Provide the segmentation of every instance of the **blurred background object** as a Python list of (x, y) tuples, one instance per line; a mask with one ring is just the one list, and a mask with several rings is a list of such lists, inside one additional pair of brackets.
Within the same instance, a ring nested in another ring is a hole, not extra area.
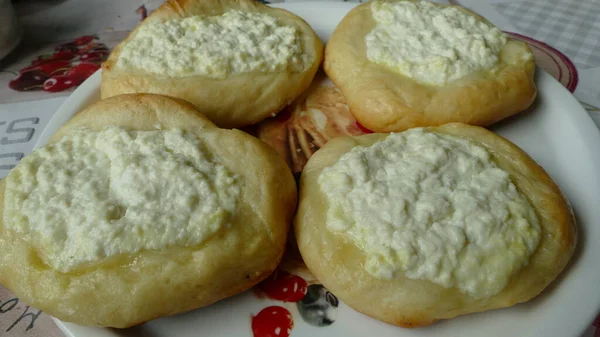
[(21, 26), (14, 10), (11, 0), (0, 0), (0, 60), (10, 53), (18, 44), (20, 42), (22, 34)]

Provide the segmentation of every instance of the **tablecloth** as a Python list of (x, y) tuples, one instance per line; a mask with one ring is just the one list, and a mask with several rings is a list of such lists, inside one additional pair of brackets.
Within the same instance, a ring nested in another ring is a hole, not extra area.
[[(56, 56), (55, 66), (65, 68), (65, 77), (73, 72), (92, 73), (118, 42), (123, 39), (132, 28), (161, 4), (161, 0), (65, 0), (59, 1), (21, 0), (14, 3), (24, 29), (24, 37), (20, 46), (0, 63), (0, 178), (4, 177), (7, 173), (20, 159), (31, 151), (41, 132), (56, 110), (82, 80), (64, 88), (55, 83), (45, 83), (48, 78), (34, 78), (36, 74), (18, 75), (32, 66), (36, 66), (36, 61)], [(496, 24), (532, 45), (539, 65), (553, 75), (578, 98), (597, 124), (600, 125), (600, 13), (600, 1), (594, 0), (450, 0), (451, 3), (478, 8), (481, 14), (489, 18)], [(60, 337), (64, 336), (49, 316), (21, 301), (0, 285), (0, 336), (13, 337)], [(600, 330), (590, 326), (582, 337), (600, 336)]]

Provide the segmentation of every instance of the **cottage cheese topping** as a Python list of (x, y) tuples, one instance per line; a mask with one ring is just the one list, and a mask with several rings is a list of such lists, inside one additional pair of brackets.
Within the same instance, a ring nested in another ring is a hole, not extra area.
[(55, 144), (46, 146), (25, 157), (6, 179), (4, 226), (8, 229), (20, 233), (39, 249), (41, 258), (56, 271), (69, 272), (83, 264), (91, 263), (119, 254), (130, 254), (145, 250), (158, 250), (176, 246), (195, 246), (210, 238), (215, 233), (230, 226), (230, 217), (235, 211), (240, 188), (235, 176), (226, 168), (214, 160), (195, 136), (177, 130), (135, 132), (114, 127), (98, 132), (80, 130), (71, 134)]
[(364, 268), (376, 278), (389, 279), (400, 276), (431, 281), (445, 287), (454, 287), (476, 298), (484, 298), (500, 292), (514, 273), (528, 263), (540, 240), (540, 228), (536, 214), (526, 197), (517, 190), (508, 173), (497, 166), (485, 149), (469, 141), (455, 137), (425, 132), (421, 128), (393, 134), (369, 147), (356, 147), (341, 157), (338, 162), (322, 171), (318, 181), (329, 205), (326, 223), (330, 231), (344, 235), (356, 244), (368, 257)]
[(441, 85), (461, 78), (475, 71), (492, 69), (498, 62), (498, 54), (507, 41), (505, 34), (492, 25), (478, 21), (474, 16), (467, 14), (455, 7), (442, 7), (426, 1), (416, 2), (384, 2), (374, 1), (371, 6), (373, 19), (377, 22), (376, 27), (365, 37), (368, 60), (385, 65), (404, 75), (424, 84)]
[(116, 66), (124, 68), (134, 68), (157, 75), (168, 76), (186, 76), (199, 75), (215, 78), (223, 78), (233, 74), (250, 72), (303, 71), (309, 64), (308, 56), (304, 53), (300, 32), (294, 27), (282, 25), (271, 15), (260, 13), (249, 13), (233, 10), (218, 16), (196, 16), (142, 25), (133, 38), (123, 46)]

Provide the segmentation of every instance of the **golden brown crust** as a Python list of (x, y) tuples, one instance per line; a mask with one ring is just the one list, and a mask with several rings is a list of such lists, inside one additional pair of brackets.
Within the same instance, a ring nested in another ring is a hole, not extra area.
[[(364, 38), (376, 25), (371, 13), (372, 2), (367, 2), (352, 9), (343, 19), (334, 31), (326, 47), (325, 53), (324, 70), (347, 98), (352, 113), (359, 122), (369, 129), (378, 132), (402, 131), (412, 127), (425, 126), (435, 126), (453, 122), (459, 122), (481, 126), (487, 126), (522, 111), (531, 105), (537, 95), (534, 81), (535, 63), (530, 49), (526, 43), (514, 40), (510, 40), (500, 53), (500, 61), (494, 72), (488, 71), (479, 71), (440, 87), (423, 85), (384, 66), (376, 64), (367, 59)], [(459, 6), (464, 11), (474, 15), (481, 20), (485, 19)]]
[[(296, 187), (292, 174), (284, 161), (269, 147), (259, 140), (240, 131), (219, 129), (187, 102), (158, 95), (140, 94), (116, 96), (99, 102), (79, 113), (56, 133), (50, 142), (56, 141), (78, 126), (84, 126), (92, 130), (100, 130), (106, 126), (118, 126), (135, 130), (154, 130), (158, 124), (164, 129), (179, 128), (193, 133), (206, 144), (208, 150), (224, 165), (241, 178), (240, 205), (230, 228), (223, 230), (199, 247), (189, 248), (175, 248), (162, 251), (147, 251), (98, 263), (78, 273), (60, 273), (43, 264), (32, 246), (27, 241), (2, 226), (0, 216), (0, 282), (26, 302), (62, 320), (93, 326), (129, 327), (159, 317), (171, 315), (201, 307), (246, 290), (266, 277), (278, 264), (283, 253), (288, 229), (296, 204)], [(0, 180), (0, 215), (4, 204), (4, 185)]]
[(542, 230), (541, 240), (528, 265), (512, 276), (504, 290), (489, 298), (476, 300), (454, 288), (446, 288), (428, 281), (399, 277), (392, 280), (380, 280), (367, 273), (362, 266), (366, 258), (361, 250), (338, 234), (333, 233), (327, 229), (325, 223), (327, 207), (326, 199), (319, 189), (317, 179), (323, 168), (331, 165), (352, 148), (359, 145), (368, 146), (384, 138), (385, 134), (374, 134), (355, 137), (344, 137), (333, 139), (310, 158), (301, 176), (299, 206), (295, 220), (295, 232), (303, 259), (313, 274), (329, 289), (345, 303), (357, 310), (385, 322), (405, 327), (416, 327), (430, 324), (440, 319), (446, 319), (465, 314), (505, 307), (527, 301), (536, 296), (562, 272), (572, 255), (577, 241), (575, 220), (567, 200), (546, 172), (518, 147), (505, 139), (485, 129), (458, 123), (454, 123), (427, 129), (428, 131), (452, 135), (471, 140), (488, 149), (496, 163), (503, 169), (509, 172), (515, 185), (530, 201), (537, 213)]
[(285, 10), (266, 6), (256, 1), (247, 0), (170, 0), (146, 18), (140, 26), (167, 19), (187, 17), (197, 15), (219, 15), (229, 10), (236, 9), (249, 12), (263, 12), (276, 16), (280, 22), (297, 28), (303, 38), (303, 49), (312, 62), (304, 72), (256, 72), (233, 75), (221, 80), (200, 76), (178, 77), (162, 77), (137, 71), (119, 69), (116, 65), (123, 45), (132, 39), (139, 26), (119, 45), (115, 48), (102, 67), (101, 98), (127, 93), (156, 93), (181, 98), (192, 103), (212, 121), (220, 127), (240, 127), (256, 123), (279, 111), (304, 91), (310, 84), (322, 60), (323, 52), (322, 42), (313, 30), (304, 20)]

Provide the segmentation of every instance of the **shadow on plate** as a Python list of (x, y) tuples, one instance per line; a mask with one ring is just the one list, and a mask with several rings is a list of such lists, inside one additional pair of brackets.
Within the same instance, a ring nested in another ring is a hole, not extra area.
[(522, 119), (534, 118), (538, 114), (544, 113), (539, 108), (541, 104), (541, 98), (542, 94), (538, 91), (537, 95), (532, 105), (523, 111), (512, 116), (506, 118), (488, 127), (490, 130), (495, 132), (500, 129), (506, 128), (513, 124), (518, 123)]
[(155, 333), (151, 331), (143, 324), (141, 325), (140, 325), (125, 329), (111, 329), (116, 335), (124, 337), (157, 337), (159, 336)]

